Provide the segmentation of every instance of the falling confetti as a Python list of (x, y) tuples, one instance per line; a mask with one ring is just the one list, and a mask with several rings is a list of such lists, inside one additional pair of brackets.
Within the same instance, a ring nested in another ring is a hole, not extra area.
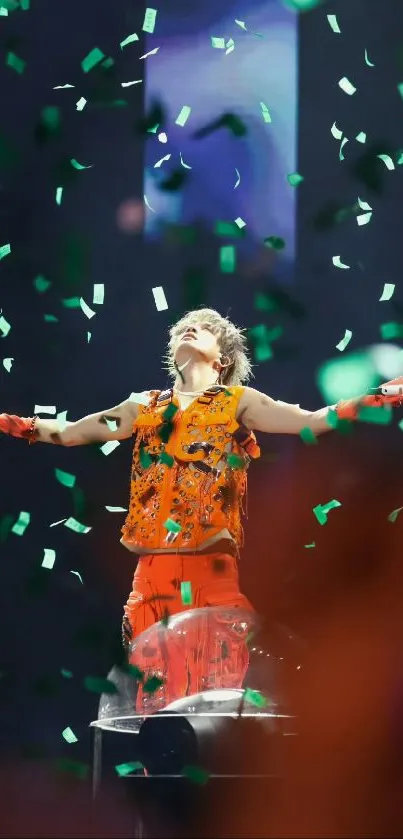
[(332, 261), (334, 266), (338, 268), (346, 270), (346, 269), (350, 269), (351, 266), (344, 264), (341, 260), (340, 254), (332, 257)]
[(341, 506), (341, 503), (335, 499), (324, 505), (317, 505), (314, 509), (313, 507), (313, 512), (317, 519), (319, 524), (323, 525), (327, 523), (327, 518), (328, 514), (331, 510)]
[(220, 268), (223, 273), (232, 273), (235, 271), (236, 263), (236, 251), (234, 245), (229, 245), (220, 247)]
[(370, 67), (375, 67), (375, 64), (371, 62), (370, 61), (368, 57), (367, 49), (365, 49), (365, 54), (364, 56), (366, 65)]
[(349, 96), (354, 95), (357, 89), (354, 86), (349, 80), (347, 77), (343, 77), (338, 83), (338, 85), (346, 94), (351, 95)]
[(157, 14), (157, 10), (150, 8), (146, 8), (142, 30), (150, 35), (154, 32)]
[(190, 115), (191, 111), (191, 107), (187, 105), (183, 105), (185, 106), (182, 106), (181, 110), (178, 116), (175, 121), (175, 124), (182, 127), (185, 125)]
[(380, 302), (387, 301), (391, 299), (394, 293), (395, 289), (395, 284), (389, 283), (385, 283), (384, 286), (381, 297), (379, 298)]
[(77, 533), (84, 534), (88, 533), (92, 528), (84, 525), (79, 522), (73, 517), (69, 517), (64, 523), (66, 527)]
[(1, 260), (11, 253), (11, 245), (9, 244), (5, 244), (7, 245), (0, 246), (0, 260)]
[(378, 154), (377, 157), (384, 162), (387, 169), (391, 171), (395, 169), (395, 165), (392, 159), (389, 155), (385, 154)]
[(70, 727), (67, 727), (67, 728), (63, 730), (62, 735), (66, 742), (70, 744), (72, 744), (78, 742), (78, 739)]
[(12, 365), (15, 359), (13, 358), (4, 358), (3, 361), (3, 366), (8, 373), (10, 373)]
[(98, 64), (106, 57), (99, 48), (95, 47), (81, 62), (81, 66), (84, 73), (88, 73)]
[(192, 587), (191, 582), (181, 582), (181, 597), (183, 605), (192, 605), (193, 601), (192, 594)]
[(148, 58), (150, 56), (156, 55), (159, 51), (160, 47), (157, 47), (152, 50), (141, 56), (140, 55), (140, 60)]
[(56, 552), (54, 549), (46, 548), (44, 550), (44, 557), (41, 566), (46, 569), (51, 570), (53, 569), (56, 558)]
[(260, 102), (261, 109), (264, 122), (267, 123), (271, 123), (272, 121), (270, 113), (268, 108), (264, 102)]
[(121, 43), (120, 41), (120, 47), (122, 50), (128, 45), (135, 42), (139, 41), (139, 37), (138, 37), (137, 33), (133, 33), (125, 38)]
[(77, 576), (83, 586), (83, 580), (81, 575), (78, 571), (74, 570), (70, 570), (70, 573), (76, 576)]
[(157, 311), (163, 311), (168, 309), (168, 305), (163, 288), (161, 287), (156, 287), (152, 289), (152, 291)]
[(22, 511), (19, 515), (18, 519), (15, 523), (11, 529), (11, 532), (18, 536), (22, 536), (27, 528), (30, 522), (30, 513)]
[(135, 772), (140, 770), (144, 770), (144, 767), (142, 763), (138, 761), (132, 761), (134, 762), (123, 763), (115, 766), (115, 770), (119, 777), (125, 777)]
[(239, 172), (238, 169), (235, 169), (235, 170), (237, 177), (236, 184), (235, 182), (234, 189), (235, 189), (239, 187), (241, 181), (241, 177)]
[(388, 516), (388, 521), (392, 523), (394, 523), (396, 520), (403, 507), (401, 507), (392, 511)]
[(327, 19), (331, 28), (333, 32), (337, 34), (341, 34), (341, 31), (337, 20), (337, 16), (334, 14), (327, 14)]
[(76, 476), (69, 473), (63, 471), (55, 467), (55, 472), (56, 478), (62, 485), (69, 488), (74, 488), (76, 481)]
[(337, 349), (341, 352), (345, 350), (351, 340), (352, 336), (352, 331), (348, 329), (345, 329), (345, 334), (342, 340), (336, 345), (336, 349)]

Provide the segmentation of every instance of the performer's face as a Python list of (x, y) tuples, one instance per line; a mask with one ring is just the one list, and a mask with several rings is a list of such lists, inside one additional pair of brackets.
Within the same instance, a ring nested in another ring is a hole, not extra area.
[(190, 356), (193, 360), (197, 360), (197, 356), (202, 356), (203, 361), (212, 362), (220, 358), (220, 349), (218, 339), (211, 326), (208, 323), (196, 324), (185, 326), (183, 331), (179, 336), (175, 353), (175, 361), (179, 364), (184, 362)]

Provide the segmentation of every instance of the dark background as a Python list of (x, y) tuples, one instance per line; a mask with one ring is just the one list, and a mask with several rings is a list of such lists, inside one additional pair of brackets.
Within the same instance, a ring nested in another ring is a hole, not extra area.
[[(218, 241), (201, 229), (194, 245), (146, 243), (140, 234), (124, 235), (116, 225), (116, 209), (126, 198), (141, 198), (145, 136), (141, 128), (143, 86), (121, 90), (120, 81), (140, 77), (129, 49), (120, 51), (118, 43), (132, 31), (141, 32), (144, 10), (128, 3), (32, 1), (32, 9), (0, 17), (2, 68), (0, 72), (0, 245), (11, 241), (12, 253), (0, 265), (2, 311), (13, 328), (2, 344), (2, 357), (15, 357), (10, 375), (0, 366), (2, 411), (32, 416), (34, 404), (55, 404), (72, 419), (115, 405), (133, 391), (167, 385), (160, 363), (170, 320), (190, 305), (203, 302), (231, 315), (238, 324), (249, 327), (263, 320), (253, 307), (254, 292), (275, 284), (276, 266), (223, 278), (217, 271)], [(397, 836), (395, 790), (400, 750), (401, 621), (400, 520), (391, 525), (386, 516), (401, 505), (401, 431), (397, 427), (359, 426), (348, 436), (326, 435), (316, 447), (305, 448), (299, 439), (262, 438), (263, 459), (251, 470), (248, 519), (241, 568), (243, 590), (269, 622), (281, 620), (311, 643), (312, 677), (296, 700), (305, 711), (307, 751), (300, 754), (299, 774), (309, 753), (316, 756), (315, 770), (323, 783), (322, 800), (332, 802), (317, 815), (319, 831), (329, 824), (343, 836), (342, 826), (332, 824), (335, 786), (346, 806), (348, 827)], [(355, 349), (380, 341), (379, 323), (401, 319), (402, 232), (401, 167), (390, 173), (374, 156), (381, 151), (395, 156), (402, 144), (403, 104), (396, 87), (403, 78), (403, 8), (399, 0), (340, 0), (300, 16), (299, 172), (306, 178), (298, 193), (298, 254), (293, 296), (306, 312), (300, 319), (283, 313), (267, 321), (286, 325), (274, 359), (257, 367), (255, 385), (272, 396), (315, 409), (322, 405), (314, 373), (348, 327), (353, 330)], [(85, 675), (105, 675), (119, 655), (120, 619), (133, 574), (133, 557), (118, 543), (124, 514), (107, 513), (104, 505), (128, 505), (130, 441), (106, 457), (95, 447), (64, 450), (2, 437), (0, 443), (1, 481), (1, 739), (5, 797), (13, 801), (5, 832), (18, 822), (20, 835), (28, 832), (21, 801), (41, 800), (32, 783), (64, 756), (90, 763), (89, 721), (97, 715), (97, 697), (82, 687)], [(90, 306), (93, 282), (105, 283), (105, 303), (90, 322), (81, 311), (62, 308), (61, 298), (82, 295)], [(337, 224), (334, 212), (355, 202), (358, 195), (375, 207), (371, 225), (360, 229), (353, 216)], [(352, 785), (347, 766), (356, 780), (360, 773), (353, 759), (356, 730), (369, 732), (365, 747), (366, 765), (375, 767), (373, 777)], [(80, 62), (95, 45), (116, 60), (111, 72), (81, 73)], [(60, 107), (60, 135), (46, 138), (37, 126), (44, 106)], [(311, 508), (333, 498), (343, 502), (321, 529)], [(93, 528), (86, 536), (48, 525), (71, 515)], [(378, 810), (355, 821), (355, 804), (377, 789)], [(335, 121), (351, 139), (342, 164), (330, 128)], [(202, 298), (183, 277), (184, 270), (204, 269), (206, 279)], [(163, 284), (173, 308), (157, 314), (150, 288)], [(360, 721), (344, 728), (345, 748), (339, 761), (334, 759), (341, 708), (345, 719)], [(22, 538), (8, 532), (22, 509), (31, 513), (31, 523)], [(56, 467), (77, 475), (77, 491), (60, 486), (53, 475)], [(66, 163), (72, 157), (95, 166), (66, 181)], [(10, 48), (28, 63), (23, 76), (4, 65)], [(54, 571), (41, 569), (44, 546), (57, 549)], [(31, 283), (38, 273), (53, 281), (51, 290), (40, 296)], [(392, 302), (378, 304), (384, 281), (397, 283)], [(336, 85), (346, 75), (359, 89), (354, 97), (345, 96)], [(273, 829), (295, 830), (285, 804)], [(337, 12), (343, 35), (332, 34), (325, 13)], [(338, 253), (354, 269), (343, 273), (332, 266), (331, 256)], [(70, 725), (80, 742), (70, 747), (60, 735)], [(386, 720), (378, 739), (369, 735), (379, 717)], [(63, 205), (56, 207), (55, 188), (65, 182)], [(362, 129), (369, 135), (365, 148), (352, 141)], [(75, 84), (74, 90), (53, 91), (54, 84)], [(44, 323), (44, 312), (56, 314), (59, 323)], [(89, 103), (78, 113), (74, 104), (83, 95)], [(381, 765), (389, 780), (381, 796)], [(309, 794), (303, 797), (309, 834)], [(376, 68), (364, 65), (365, 47)], [(112, 106), (116, 98), (128, 100), (127, 107)], [(61, 667), (73, 672), (71, 680), (60, 675)], [(334, 774), (325, 774), (331, 753)], [(315, 551), (303, 547), (316, 540)]]

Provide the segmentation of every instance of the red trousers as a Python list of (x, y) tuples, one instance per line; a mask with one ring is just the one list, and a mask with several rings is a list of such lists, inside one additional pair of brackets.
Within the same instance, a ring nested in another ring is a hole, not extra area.
[[(177, 699), (209, 689), (234, 689), (242, 687), (249, 661), (246, 639), (253, 624), (253, 608), (245, 596), (240, 592), (236, 559), (225, 553), (195, 554), (168, 554), (148, 555), (140, 557), (134, 576), (132, 590), (124, 610), (123, 637), (129, 651), (129, 662), (141, 670), (144, 675), (138, 692), (136, 709), (138, 713), (154, 712)], [(183, 622), (170, 619), (175, 615), (204, 607), (222, 607), (192, 614)], [(163, 683), (150, 694), (144, 688), (144, 684), (154, 675)], [(250, 614), (250, 621), (234, 621), (234, 608), (245, 610)], [(191, 592), (192, 604), (183, 603), (186, 597), (182, 583), (186, 583), (185, 592)]]

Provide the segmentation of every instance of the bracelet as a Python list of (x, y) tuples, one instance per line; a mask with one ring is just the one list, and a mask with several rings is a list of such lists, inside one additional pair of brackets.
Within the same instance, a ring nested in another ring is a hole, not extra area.
[(28, 441), (29, 445), (30, 445), (36, 442), (35, 435), (35, 427), (38, 416), (35, 415), (35, 416), (31, 418), (29, 431), (28, 434)]

